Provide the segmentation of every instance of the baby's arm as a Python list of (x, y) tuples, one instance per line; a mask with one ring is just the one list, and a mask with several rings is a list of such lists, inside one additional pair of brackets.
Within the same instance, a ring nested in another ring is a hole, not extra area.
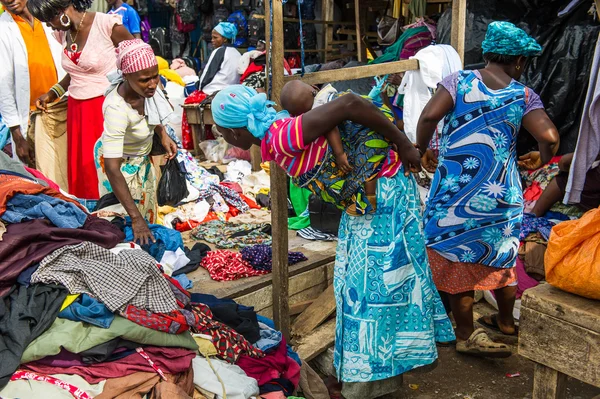
[(340, 170), (345, 173), (349, 173), (352, 169), (349, 163), (346, 155), (344, 151), (340, 133), (338, 128), (336, 127), (324, 135), (333, 152), (336, 159), (336, 162)]

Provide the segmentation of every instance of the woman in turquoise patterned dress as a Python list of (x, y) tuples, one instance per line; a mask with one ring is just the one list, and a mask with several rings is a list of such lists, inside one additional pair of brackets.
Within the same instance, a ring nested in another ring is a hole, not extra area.
[[(439, 291), (446, 293), (456, 322), (457, 350), (467, 354), (498, 357), (510, 356), (511, 351), (506, 345), (493, 342), (482, 329), (474, 330), (472, 309), (474, 290), (494, 290), (499, 307), (499, 314), (479, 320), (509, 335), (517, 334), (512, 314), (516, 291), (515, 263), (519, 244), (520, 225), (523, 213), (523, 200), (516, 153), (517, 135), (522, 125), (537, 140), (542, 162), (547, 163), (551, 158), (558, 143), (558, 132), (544, 110), (538, 95), (515, 79), (520, 79), (528, 57), (539, 54), (542, 50), (538, 43), (522, 30), (507, 22), (494, 22), (489, 25), (482, 47), (487, 66), (480, 71), (460, 71), (444, 79), (422, 114), (417, 127), (418, 146), (423, 156), (423, 165), (428, 169), (436, 169), (425, 210), (424, 228), (433, 277)], [(444, 124), (439, 145), (439, 158), (435, 158), (427, 148), (437, 124), (444, 117)]]
[[(334, 287), (337, 309), (335, 364), (339, 379), (344, 382), (341, 394), (347, 399), (371, 399), (399, 389), (403, 372), (433, 363), (437, 358), (436, 342), (449, 342), (455, 339), (453, 330), (433, 281), (427, 258), (421, 223), (419, 196), (416, 182), (410, 173), (402, 168), (393, 176), (379, 178), (377, 182), (377, 205), (375, 213), (357, 217), (344, 214), (340, 226), (334, 273)], [(336, 127), (362, 129), (366, 128), (398, 137), (399, 155), (406, 166), (419, 165), (420, 158), (414, 147), (389, 119), (369, 101), (354, 94), (346, 94), (290, 120), (291, 137), (302, 137), (301, 143), (309, 143)], [(244, 148), (257, 141), (276, 122), (277, 114), (264, 95), (232, 86), (219, 92), (213, 101), (212, 112), (219, 129), (230, 144)], [(298, 158), (303, 156), (303, 152), (296, 152)]]

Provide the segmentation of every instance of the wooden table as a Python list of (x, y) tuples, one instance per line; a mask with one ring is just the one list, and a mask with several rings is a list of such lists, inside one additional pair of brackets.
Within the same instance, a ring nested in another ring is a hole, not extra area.
[(566, 375), (600, 388), (600, 301), (588, 299), (564, 292), (547, 284), (543, 284), (525, 292), (522, 299), (518, 353), (535, 362), (533, 399), (545, 399), (564, 398), (566, 394)]
[[(190, 127), (192, 135), (195, 154), (197, 156), (201, 155), (199, 144), (206, 139), (205, 130), (205, 125), (214, 125), (214, 120), (212, 116), (211, 105), (210, 103), (204, 105), (196, 104), (187, 104), (183, 105), (184, 112), (186, 113), (188, 123)], [(260, 170), (260, 165), (262, 161), (260, 149), (258, 146), (252, 146), (251, 151), (251, 159), (252, 169), (256, 171)]]

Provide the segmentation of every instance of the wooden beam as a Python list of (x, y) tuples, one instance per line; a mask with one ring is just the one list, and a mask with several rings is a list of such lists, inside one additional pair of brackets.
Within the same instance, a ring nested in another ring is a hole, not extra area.
[(380, 76), (388, 74), (392, 74), (410, 70), (418, 70), (418, 60), (405, 60), (366, 66), (360, 66), (327, 71), (317, 72), (305, 74), (302, 79), (299, 74), (284, 77), (284, 82), (299, 79), (308, 84), (319, 84), (358, 79), (367, 77)]
[(300, 314), (305, 311), (308, 307), (314, 303), (314, 300), (309, 300), (301, 302), (291, 305), (290, 304), (289, 310), (290, 316), (292, 316)]
[[(288, 273), (288, 242), (287, 175), (276, 162), (271, 162), (270, 170), (272, 211), (271, 217), (273, 244), (272, 268), (273, 280), (273, 316), (276, 327), (289, 342), (290, 336), (290, 327), (288, 293), (289, 278)], [(283, 7), (282, 0), (273, 0), (273, 28), (271, 44), (272, 48), (272, 83), (271, 98), (279, 108), (280, 100), (280, 94), (284, 84), (284, 68), (283, 64), (284, 54), (283, 39), (284, 35), (283, 28)]]
[[(335, 25), (343, 25), (354, 26), (356, 22), (344, 21), (322, 20), (307, 20), (303, 19), (302, 22), (305, 23), (312, 24)], [(283, 18), (283, 22), (300, 22), (300, 20), (296, 18), (290, 18), (287, 17)], [(253, 14), (252, 18), (261, 19), (265, 19), (265, 15)]]
[(535, 363), (534, 370), (534, 385), (532, 399), (561, 399), (566, 397), (566, 388), (567, 376), (557, 371), (538, 363)]
[(295, 320), (292, 326), (292, 335), (298, 337), (303, 337), (307, 335), (320, 325), (336, 311), (336, 303), (334, 295), (334, 289), (333, 285), (331, 285)]
[(360, 0), (354, 0), (355, 6), (356, 33), (355, 38), (356, 38), (357, 54), (357, 58), (359, 62), (364, 62), (363, 53), (363, 44), (361, 39), (362, 35), (361, 18), (361, 13)]
[(300, 340), (296, 348), (296, 352), (303, 361), (310, 361), (333, 345), (335, 341), (336, 320), (334, 319), (329, 321), (314, 331), (314, 332)]
[(451, 44), (458, 53), (464, 67), (465, 30), (466, 24), (466, 6), (467, 0), (453, 0), (452, 5), (452, 14), (451, 37)]
[[(269, 77), (271, 73), (271, 67), (270, 62), (272, 61), (271, 52), (272, 54), (271, 45), (272, 41), (271, 34), (271, 25), (268, 20), (265, 23), (266, 58), (267, 62), (265, 66), (265, 89), (268, 94), (270, 90), (270, 81)], [(264, 1), (265, 11), (265, 15), (270, 15), (270, 5), (269, 1)]]

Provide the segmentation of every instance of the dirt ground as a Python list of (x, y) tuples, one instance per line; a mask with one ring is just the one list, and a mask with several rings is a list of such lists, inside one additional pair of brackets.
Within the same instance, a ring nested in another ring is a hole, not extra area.
[[(431, 371), (416, 371), (405, 375), (403, 386), (401, 390), (386, 398), (393, 399), (424, 399), (443, 398), (472, 399), (512, 399), (531, 398), (533, 387), (533, 363), (516, 354), (517, 338), (494, 335), (490, 331), (490, 336), (511, 345), (514, 353), (509, 359), (481, 359), (457, 354), (454, 348), (438, 348), (439, 356), (437, 367)], [(569, 379), (567, 386), (567, 399), (600, 399), (600, 389), (582, 383), (576, 380)], [(487, 303), (478, 303), (475, 309), (479, 314), (488, 314), (494, 311)], [(520, 373), (519, 377), (508, 378), (507, 373)]]

